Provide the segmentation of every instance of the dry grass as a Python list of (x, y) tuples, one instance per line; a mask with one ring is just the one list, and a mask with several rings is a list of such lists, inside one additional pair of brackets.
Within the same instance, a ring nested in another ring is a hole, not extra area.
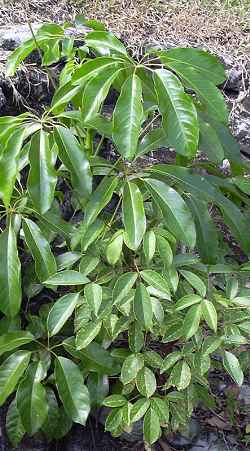
[(29, 20), (34, 21), (52, 20), (59, 21), (70, 20), (77, 14), (81, 13), (90, 18), (97, 18), (103, 21), (109, 29), (119, 35), (134, 52), (146, 45), (198, 45), (216, 53), (232, 55), (237, 59), (250, 54), (250, 26), (250, 0), (94, 0), (90, 1), (86, 0), (0, 0), (0, 26), (9, 23), (24, 23)]

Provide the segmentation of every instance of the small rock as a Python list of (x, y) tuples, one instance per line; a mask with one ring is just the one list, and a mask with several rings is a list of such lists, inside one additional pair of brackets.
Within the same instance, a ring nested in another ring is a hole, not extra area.
[[(11, 51), (18, 47), (21, 44), (28, 39), (32, 37), (32, 34), (28, 25), (14, 25), (12, 26), (8, 26), (0, 27), (0, 47), (5, 50)], [(42, 24), (40, 23), (32, 23), (31, 26), (34, 32), (36, 32)]]
[(0, 111), (4, 108), (7, 102), (7, 100), (5, 96), (1, 87), (0, 88)]
[(229, 71), (228, 76), (228, 78), (224, 85), (224, 89), (227, 91), (240, 92), (240, 90), (242, 83), (242, 71), (235, 68), (233, 68)]

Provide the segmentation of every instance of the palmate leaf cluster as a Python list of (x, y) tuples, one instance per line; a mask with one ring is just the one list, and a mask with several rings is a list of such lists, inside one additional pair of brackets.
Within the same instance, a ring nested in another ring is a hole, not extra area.
[[(226, 79), (224, 69), (215, 56), (198, 49), (149, 50), (141, 61), (134, 61), (120, 41), (95, 20), (86, 23), (92, 29), (79, 44), (79, 35), (84, 19), (78, 16), (75, 26), (78, 30), (77, 39), (69, 32), (70, 23), (63, 26), (48, 24), (42, 26), (36, 36), (14, 51), (9, 59), (7, 75), (12, 76), (26, 57), (38, 47), (45, 67), (65, 62), (51, 104), (41, 117), (28, 112), (20, 115), (0, 118), (0, 189), (1, 207), (0, 262), (0, 356), (0, 401), (2, 406), (12, 394), (6, 420), (8, 435), (13, 444), (19, 443), (25, 433), (32, 435), (41, 430), (49, 441), (64, 436), (75, 422), (84, 425), (92, 409), (106, 406), (109, 412), (106, 422), (106, 430), (117, 436), (143, 418), (145, 442), (152, 444), (160, 437), (162, 430), (175, 431), (186, 425), (199, 399), (206, 405), (216, 407), (216, 401), (211, 394), (208, 378), (209, 371), (223, 368), (237, 385), (242, 385), (247, 360), (244, 353), (238, 353), (249, 342), (250, 322), (250, 292), (246, 284), (250, 268), (248, 263), (240, 266), (231, 256), (218, 226), (218, 217), (224, 222), (246, 255), (250, 253), (250, 238), (248, 224), (250, 183), (247, 177), (250, 165), (241, 159), (239, 148), (228, 128), (228, 111), (219, 87)], [(170, 148), (172, 163), (148, 164), (142, 157), (160, 148)], [(73, 221), (63, 220), (62, 207), (66, 191), (70, 191)], [(117, 99), (111, 113), (106, 108), (109, 92), (116, 93)], [(104, 146), (115, 149), (115, 161), (103, 157)], [(230, 163), (230, 176), (225, 176), (219, 168), (225, 158)]]

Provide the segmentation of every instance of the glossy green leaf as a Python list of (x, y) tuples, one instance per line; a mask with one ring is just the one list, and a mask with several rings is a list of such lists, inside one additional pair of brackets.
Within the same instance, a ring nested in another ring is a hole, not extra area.
[(46, 388), (46, 393), (48, 405), (48, 414), (46, 419), (42, 426), (42, 430), (46, 436), (46, 437), (50, 442), (54, 437), (55, 439), (55, 429), (57, 429), (59, 421), (61, 420), (60, 416), (60, 412), (56, 396), (53, 389), (49, 387)]
[(16, 403), (16, 397), (11, 403), (8, 409), (6, 417), (6, 429), (7, 435), (12, 445), (15, 447), (20, 443), (25, 433), (25, 430), (23, 425), (21, 419)]
[(111, 176), (109, 177), (104, 177), (103, 179), (96, 189), (92, 194), (85, 208), (85, 214), (84, 219), (86, 227), (93, 223), (99, 214), (101, 212), (111, 199), (114, 192), (117, 186), (118, 182), (118, 178)]
[(218, 322), (217, 316), (217, 312), (215, 308), (213, 303), (210, 301), (205, 299), (202, 303), (202, 314), (206, 322), (211, 329), (216, 333), (217, 331), (217, 320)]
[(113, 291), (113, 301), (116, 305), (120, 303), (122, 299), (124, 299), (126, 295), (128, 295), (130, 291), (134, 285), (137, 279), (138, 275), (137, 273), (130, 272), (123, 274), (120, 276), (115, 284)]
[(132, 160), (136, 153), (143, 115), (142, 98), (142, 88), (140, 79), (137, 75), (133, 74), (124, 83), (113, 114), (113, 131), (112, 136), (115, 144), (119, 152), (125, 159)]
[(17, 244), (17, 240), (12, 221), (10, 221), (5, 230), (0, 235), (0, 262), (1, 260), (0, 269), (0, 310), (8, 317), (13, 318), (18, 314), (21, 304), (22, 297), (21, 284), (21, 266), (18, 254)]
[(191, 381), (191, 372), (190, 368), (186, 362), (182, 361), (177, 363), (171, 372), (170, 377), (168, 382), (168, 386), (175, 386), (179, 391), (186, 389), (189, 385)]
[(77, 271), (71, 270), (66, 270), (59, 272), (48, 278), (48, 279), (43, 281), (43, 283), (47, 285), (60, 286), (68, 286), (82, 285), (86, 284), (90, 281), (89, 280), (86, 276), (81, 273)]
[(199, 129), (196, 110), (191, 97), (185, 93), (182, 85), (176, 76), (172, 73), (164, 69), (157, 69), (154, 76), (155, 88), (157, 92), (160, 111), (163, 117), (163, 127), (168, 139), (169, 145), (175, 148), (178, 153), (188, 158), (193, 158), (195, 155), (198, 147)]
[(118, 230), (114, 235), (108, 244), (106, 250), (106, 257), (108, 261), (109, 264), (114, 265), (119, 261), (122, 251), (123, 244), (124, 238), (124, 231), (122, 230)]
[(200, 137), (199, 142), (199, 149), (204, 152), (205, 152), (209, 160), (213, 162), (218, 164), (223, 160), (224, 156), (224, 150), (216, 132), (210, 123), (204, 120), (199, 116)]
[(194, 273), (190, 271), (185, 270), (181, 270), (180, 272), (182, 275), (189, 283), (199, 294), (200, 296), (204, 297), (206, 294), (206, 286), (200, 277), (199, 277)]
[(154, 200), (161, 210), (163, 215), (166, 226), (172, 232), (175, 237), (189, 246), (194, 247), (196, 239), (196, 234), (195, 227), (192, 215), (189, 209), (179, 193), (162, 181), (150, 179), (145, 179), (146, 185)]
[(231, 352), (225, 351), (224, 354), (223, 361), (223, 365), (225, 369), (235, 382), (237, 385), (241, 386), (243, 383), (244, 379), (244, 375), (239, 362), (238, 358), (233, 354)]
[(139, 324), (146, 330), (147, 330), (151, 329), (152, 325), (153, 314), (151, 300), (149, 295), (144, 284), (142, 283), (141, 283), (137, 286), (134, 299), (134, 310), (135, 316)]
[(90, 402), (88, 390), (84, 384), (84, 380), (80, 370), (77, 365), (67, 358), (61, 357), (56, 358), (55, 371), (55, 376), (58, 392), (67, 414), (75, 422), (85, 425), (87, 419), (90, 411)]
[(31, 353), (27, 351), (18, 351), (11, 355), (4, 361), (0, 367), (0, 405), (3, 405), (6, 400), (9, 396), (15, 389), (18, 382), (22, 376), (28, 365), (30, 359)]
[(55, 130), (55, 134), (56, 140), (59, 150), (59, 156), (63, 163), (70, 172), (72, 184), (75, 189), (80, 197), (81, 201), (85, 204), (89, 197), (92, 191), (92, 178), (89, 161), (83, 148), (70, 130), (61, 126), (57, 126)]
[(116, 394), (112, 395), (111, 395), (104, 399), (103, 404), (104, 406), (113, 408), (116, 407), (120, 407), (124, 406), (127, 402), (127, 400), (124, 396)]
[[(81, 238), (81, 248), (82, 252), (86, 252), (91, 244), (95, 242), (104, 231), (105, 229), (105, 222), (97, 218), (87, 229)], [(83, 221), (83, 226), (85, 229), (85, 224)], [(73, 244), (74, 237), (73, 235), (72, 244)]]
[(154, 256), (156, 248), (156, 238), (155, 234), (153, 230), (150, 230), (145, 233), (143, 240), (143, 249), (144, 253), (147, 263), (150, 263)]
[(201, 303), (202, 299), (202, 297), (198, 295), (194, 294), (188, 294), (179, 299), (175, 305), (175, 307), (176, 311), (180, 311), (195, 304), (197, 304)]
[(142, 355), (138, 354), (132, 354), (126, 358), (123, 364), (121, 371), (121, 382), (125, 385), (129, 383), (135, 379), (139, 371), (143, 368), (144, 364), (144, 361)]
[(156, 369), (161, 368), (163, 361), (163, 360), (159, 353), (155, 351), (145, 351), (143, 354), (145, 362), (145, 364), (151, 367)]
[(150, 407), (145, 415), (144, 420), (143, 426), (144, 440), (147, 443), (151, 445), (156, 442), (159, 438), (161, 434), (161, 431), (159, 418), (157, 414), (154, 409)]
[(25, 429), (29, 435), (33, 435), (41, 428), (43, 424), (46, 420), (48, 413), (48, 405), (47, 400), (46, 391), (44, 387), (41, 383), (41, 363), (39, 362), (35, 363), (35, 362), (30, 365), (26, 374), (24, 378), (20, 384), (17, 391), (17, 406), (20, 413), (21, 419)]
[(22, 331), (16, 330), (18, 331), (10, 331), (0, 336), (0, 356), (6, 352), (12, 351), (12, 350), (28, 343), (29, 343), (34, 340), (34, 336), (28, 331)]
[(22, 225), (26, 242), (29, 249), (35, 262), (35, 270), (38, 278), (41, 283), (56, 272), (57, 268), (55, 259), (51, 251), (49, 243), (43, 235), (38, 225), (29, 219), (23, 219)]
[(150, 406), (150, 400), (146, 398), (139, 398), (135, 403), (131, 411), (131, 420), (132, 422), (136, 422), (140, 420), (145, 414)]
[(154, 410), (158, 416), (160, 423), (163, 423), (164, 425), (168, 424), (169, 420), (169, 407), (167, 401), (157, 397), (153, 397), (150, 402), (152, 409), (154, 409)]
[(129, 346), (130, 350), (134, 353), (140, 352), (142, 348), (144, 345), (144, 334), (138, 322), (135, 321), (130, 324), (128, 332), (128, 338)]
[(92, 311), (94, 312), (95, 316), (97, 316), (102, 302), (103, 295), (101, 286), (95, 283), (90, 283), (85, 286), (84, 293), (87, 302)]
[(79, 299), (79, 293), (70, 293), (63, 296), (58, 300), (54, 304), (49, 312), (47, 320), (47, 326), (48, 332), (51, 337), (57, 334), (61, 329), (72, 314), (76, 306)]
[(79, 331), (76, 337), (76, 350), (80, 350), (87, 347), (96, 337), (100, 331), (102, 326), (102, 321), (98, 320), (89, 323), (85, 326), (82, 327)]
[(93, 271), (94, 271), (99, 262), (100, 261), (98, 257), (93, 256), (89, 255), (86, 255), (82, 257), (79, 267), (79, 269), (82, 274), (86, 276), (92, 272)]
[(136, 377), (136, 384), (137, 388), (141, 395), (147, 398), (149, 398), (155, 393), (156, 389), (156, 379), (154, 374), (149, 368), (145, 367), (138, 372), (138, 373)]
[(144, 204), (142, 195), (138, 187), (135, 183), (131, 182), (127, 182), (124, 187), (123, 196), (122, 212), (123, 214), (123, 221), (125, 229), (124, 239), (126, 244), (130, 249), (135, 250), (139, 247), (143, 238), (144, 234), (146, 230), (146, 218), (144, 210)]
[(204, 80), (208, 80), (212, 82), (216, 85), (222, 84), (226, 79), (225, 69), (219, 60), (217, 56), (213, 55), (206, 51), (196, 48), (174, 48), (166, 51), (162, 51), (158, 52), (158, 54), (165, 65), (175, 71), (176, 64), (178, 68), (181, 63), (183, 66), (183, 73), (186, 69), (184, 68), (193, 69), (203, 76)]
[(141, 276), (146, 283), (163, 293), (170, 299), (170, 291), (168, 283), (166, 279), (162, 275), (157, 272), (153, 270), (144, 270), (140, 272)]
[(161, 128), (155, 128), (145, 135), (139, 144), (136, 153), (136, 157), (138, 157), (144, 155), (148, 153), (156, 150), (163, 147), (164, 148), (169, 147), (169, 143), (168, 141), (166, 132), (163, 127), (159, 127)]
[(54, 149), (50, 147), (49, 135), (42, 130), (32, 137), (29, 152), (30, 168), (27, 187), (34, 206), (42, 215), (49, 210), (54, 199), (54, 193), (57, 180), (56, 172), (54, 168), (54, 164), (56, 155), (54, 153)]
[(128, 58), (127, 54), (126, 49), (122, 43), (111, 33), (106, 31), (93, 31), (86, 36), (85, 41), (86, 45), (91, 48), (98, 51), (102, 55), (117, 54), (122, 57)]
[(177, 351), (174, 351), (167, 355), (162, 364), (160, 372), (161, 372), (161, 374), (165, 372), (170, 368), (176, 364), (181, 358), (182, 360), (182, 356), (181, 352)]
[(56, 258), (57, 267), (59, 271), (62, 270), (67, 269), (73, 266), (76, 262), (80, 260), (82, 256), (82, 254), (78, 252), (69, 252), (71, 251), (58, 255)]
[(165, 267), (168, 268), (172, 265), (173, 259), (173, 254), (172, 249), (169, 243), (164, 237), (158, 236), (157, 237), (157, 245), (158, 251), (160, 255), (161, 259), (164, 264)]
[(6, 72), (6, 76), (13, 76), (21, 62), (36, 48), (36, 43), (33, 38), (28, 40), (14, 50), (9, 57), (8, 60)]
[(185, 317), (183, 325), (183, 335), (187, 338), (185, 339), (190, 339), (197, 331), (199, 327), (201, 317), (202, 309), (201, 305), (193, 305), (189, 310)]

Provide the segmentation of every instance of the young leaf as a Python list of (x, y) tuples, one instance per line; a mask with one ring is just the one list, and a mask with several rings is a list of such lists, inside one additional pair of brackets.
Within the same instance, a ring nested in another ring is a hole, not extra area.
[(135, 379), (139, 371), (143, 368), (144, 364), (144, 362), (143, 357), (139, 354), (132, 354), (126, 358), (123, 364), (121, 371), (121, 382), (125, 385), (129, 383)]
[(202, 314), (206, 322), (211, 329), (216, 333), (217, 331), (217, 312), (212, 302), (205, 299), (202, 303)]
[(140, 79), (137, 75), (133, 74), (124, 83), (113, 114), (113, 131), (112, 136), (115, 144), (120, 154), (124, 159), (133, 160), (136, 153), (143, 115), (142, 96), (142, 88)]
[(193, 158), (196, 154), (198, 146), (199, 133), (199, 129), (196, 110), (191, 97), (185, 93), (182, 84), (174, 74), (164, 69), (157, 69), (154, 76), (155, 88), (157, 93), (160, 111), (163, 117), (163, 127), (170, 145), (175, 148), (177, 152), (188, 158)]
[(170, 245), (167, 240), (163, 237), (159, 236), (157, 236), (157, 243), (158, 251), (163, 262), (165, 267), (168, 268), (172, 265), (173, 259), (173, 254), (172, 249)]
[(57, 268), (55, 259), (51, 251), (49, 243), (43, 235), (38, 225), (29, 219), (23, 219), (22, 225), (25, 237), (26, 242), (35, 262), (35, 270), (40, 283), (47, 279), (53, 274), (56, 273)]
[(109, 264), (114, 265), (119, 261), (122, 251), (123, 244), (124, 238), (124, 234), (123, 230), (118, 230), (114, 235), (108, 245), (106, 249), (106, 257), (109, 263)]
[(130, 291), (134, 285), (137, 279), (138, 275), (137, 273), (129, 272), (124, 274), (120, 276), (115, 284), (113, 291), (113, 300), (114, 304), (118, 304), (124, 299), (126, 295), (128, 295)]
[(150, 230), (145, 233), (143, 240), (143, 249), (144, 253), (147, 263), (150, 263), (154, 256), (156, 247), (156, 238), (155, 234), (153, 230)]
[(135, 183), (129, 181), (125, 183), (123, 194), (123, 203), (122, 205), (123, 221), (125, 229), (124, 239), (128, 247), (133, 250), (136, 250), (140, 245), (146, 230), (146, 215), (145, 217), (143, 198), (141, 193), (138, 187)]
[(90, 281), (89, 280), (86, 276), (81, 273), (77, 271), (71, 270), (66, 270), (57, 273), (50, 277), (46, 280), (43, 280), (43, 284), (57, 286), (61, 286), (70, 285), (68, 286), (82, 285), (86, 284)]
[(159, 418), (157, 414), (154, 409), (150, 407), (145, 416), (144, 419), (143, 427), (144, 437), (145, 442), (151, 445), (156, 442), (159, 438), (161, 434), (161, 431)]
[(175, 307), (176, 311), (180, 311), (195, 304), (197, 304), (201, 303), (202, 299), (201, 296), (193, 294), (189, 294), (191, 295), (186, 295), (179, 299), (175, 305)]
[(153, 270), (142, 270), (140, 274), (144, 281), (157, 290), (158, 290), (163, 293), (165, 293), (168, 297), (170, 300), (170, 291), (168, 283), (166, 279), (157, 272)]
[(140, 420), (145, 414), (150, 406), (150, 400), (146, 398), (141, 398), (137, 400), (133, 406), (131, 412), (131, 422), (135, 423), (136, 422)]
[(90, 411), (90, 402), (88, 390), (84, 384), (84, 380), (81, 372), (77, 365), (67, 358), (61, 357), (56, 358), (55, 371), (55, 378), (58, 391), (60, 398), (69, 417), (75, 422), (85, 425), (87, 419)]
[(0, 405), (3, 405), (6, 400), (10, 394), (14, 391), (19, 380), (22, 376), (28, 365), (30, 359), (31, 353), (27, 351), (17, 351), (16, 353), (12, 354), (4, 361), (0, 367)]
[(86, 255), (82, 257), (79, 267), (79, 271), (84, 275), (86, 276), (92, 272), (93, 271), (94, 271), (98, 264), (100, 260), (98, 257), (92, 256), (90, 255)]
[(76, 306), (79, 299), (79, 293), (70, 293), (63, 296), (55, 302), (53, 306), (49, 312), (47, 320), (47, 326), (48, 332), (51, 337), (57, 334), (61, 329), (72, 314)]
[(15, 447), (19, 444), (23, 437), (25, 433), (25, 430), (21, 421), (21, 418), (18, 409), (17, 410), (16, 397), (11, 403), (8, 409), (6, 417), (6, 431), (9, 439), (12, 445)]
[(80, 197), (81, 201), (85, 204), (89, 197), (92, 191), (92, 176), (90, 170), (90, 165), (87, 157), (84, 150), (70, 130), (61, 126), (57, 126), (55, 130), (55, 135), (59, 150), (59, 154), (60, 158), (64, 164), (68, 169), (70, 171), (72, 184), (75, 189)]
[(182, 242), (185, 242), (189, 247), (194, 247), (196, 239), (196, 234), (195, 227), (192, 215), (189, 209), (179, 193), (162, 181), (151, 179), (145, 179), (146, 185), (154, 200), (161, 210), (167, 227), (172, 232), (174, 236)]
[(109, 52), (112, 56), (117, 54), (120, 57), (124, 58), (128, 58), (127, 52), (125, 46), (117, 39), (115, 35), (107, 31), (94, 31), (87, 34), (85, 40), (86, 46), (98, 51), (102, 55), (109, 55)]
[(85, 326), (82, 327), (79, 331), (76, 337), (76, 350), (80, 350), (87, 347), (96, 337), (100, 331), (102, 326), (102, 322), (101, 320), (97, 320), (89, 323)]
[(31, 332), (18, 330), (16, 331), (10, 331), (0, 336), (0, 356), (6, 352), (12, 351), (12, 350), (28, 343), (29, 343), (34, 340), (34, 336), (30, 333)]
[(84, 293), (87, 302), (92, 311), (94, 312), (95, 316), (97, 316), (102, 302), (102, 298), (103, 296), (102, 291), (102, 287), (99, 285), (95, 283), (90, 283), (85, 286)]
[(48, 413), (48, 407), (47, 400), (46, 391), (44, 387), (40, 382), (41, 376), (41, 362), (33, 362), (29, 367), (25, 377), (20, 384), (17, 391), (17, 406), (20, 413), (22, 423), (25, 429), (29, 435), (33, 435), (41, 428), (47, 417)]
[(149, 398), (155, 393), (156, 389), (156, 379), (154, 374), (149, 368), (145, 367), (138, 372), (138, 373), (136, 377), (136, 384), (137, 388), (141, 395), (147, 398)]
[(123, 396), (122, 395), (114, 394), (115, 395), (111, 395), (104, 399), (103, 404), (104, 406), (112, 408), (118, 407), (122, 407), (123, 406), (127, 403), (127, 399)]
[(226, 351), (224, 353), (223, 361), (223, 365), (225, 369), (235, 382), (237, 385), (241, 386), (243, 383), (244, 379), (244, 375), (240, 365), (239, 361), (235, 355), (230, 352)]
[(182, 360), (182, 353), (178, 351), (176, 351), (171, 353), (164, 359), (160, 371), (161, 374), (165, 372), (170, 368), (176, 364), (181, 358)]
[(6, 72), (6, 76), (13, 76), (21, 62), (36, 48), (36, 43), (34, 39), (33, 38), (26, 41), (20, 46), (15, 49), (11, 54), (8, 59), (7, 67)]
[(186, 338), (187, 340), (191, 338), (197, 331), (199, 327), (201, 317), (202, 309), (201, 305), (193, 305), (189, 310), (185, 317), (183, 325), (183, 334)]
[(19, 311), (21, 304), (22, 297), (21, 284), (21, 266), (18, 254), (16, 234), (11, 220), (4, 231), (0, 235), (0, 262), (1, 260), (0, 269), (0, 309), (7, 317), (14, 318)]
[(168, 387), (173, 386), (175, 386), (179, 391), (186, 389), (189, 385), (191, 381), (191, 372), (190, 368), (186, 362), (184, 361), (183, 361), (176, 364), (171, 373), (170, 376), (168, 383)]
[(141, 283), (137, 286), (134, 299), (134, 312), (137, 320), (140, 325), (146, 330), (147, 330), (151, 329), (152, 325), (153, 314), (151, 300), (149, 295), (143, 283)]
[(54, 168), (55, 156), (53, 147), (50, 147), (49, 134), (44, 132), (45, 131), (41, 130), (32, 136), (29, 152), (30, 170), (27, 184), (27, 188), (35, 209), (37, 209), (39, 213), (43, 214), (47, 212), (50, 208), (54, 199), (54, 193), (57, 180), (56, 172)]

